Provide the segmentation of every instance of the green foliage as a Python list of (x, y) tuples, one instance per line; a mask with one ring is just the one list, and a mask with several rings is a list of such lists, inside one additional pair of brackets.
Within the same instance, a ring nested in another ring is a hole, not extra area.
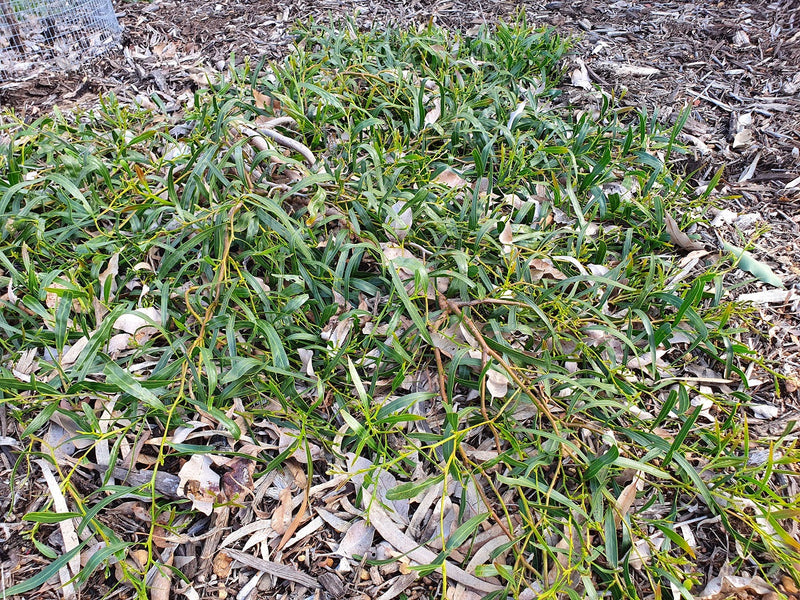
[[(695, 580), (694, 549), (674, 525), (701, 511), (743, 556), (764, 568), (788, 568), (799, 556), (780, 520), (798, 507), (774, 492), (768, 475), (748, 462), (748, 431), (741, 417), (750, 351), (739, 342), (731, 307), (708, 288), (723, 284), (724, 265), (711, 264), (693, 281), (684, 281), (664, 223), (664, 212), (692, 207), (665, 157), (677, 151), (675, 131), (663, 130), (654, 115), (635, 114), (603, 95), (580, 110), (572, 106), (561, 80), (566, 43), (552, 31), (505, 24), (469, 38), (431, 28), (420, 32), (374, 31), (356, 34), (348, 24), (337, 30), (311, 26), (298, 32), (298, 50), (275, 68), (260, 64), (196, 93), (178, 123), (165, 112), (124, 106), (110, 95), (94, 113), (46, 116), (30, 124), (6, 120), (0, 158), (0, 284), (9, 291), (0, 314), (0, 395), (32, 442), (56, 411), (72, 420), (89, 447), (78, 460), (90, 460), (99, 441), (147, 432), (162, 440), (151, 457), (160, 470), (175, 471), (186, 449), (168, 441), (175, 429), (202, 414), (217, 421), (234, 439), (257, 435), (264, 418), (296, 433), (292, 447), (260, 456), (260, 474), (278, 467), (297, 449), (319, 444), (333, 463), (348, 451), (392, 472), (400, 484), (386, 495), (389, 500), (414, 499), (436, 485), (478, 483), (490, 501), (490, 511), (471, 516), (466, 508), (429, 573), (474, 535), (486, 520), (514, 529), (505, 561), (482, 566), (483, 576), (498, 575), (513, 595), (535, 582), (545, 595), (644, 597), (670, 586), (687, 596)], [(128, 548), (97, 520), (112, 502), (71, 493), (81, 525), (110, 543), (91, 567)], [(744, 384), (735, 396), (708, 395), (684, 367), (699, 361)], [(275, 129), (313, 152), (315, 164), (265, 135), (261, 148), (242, 130), (288, 115)], [(780, 436), (767, 464), (770, 474), (788, 474), (797, 445)], [(137, 317), (147, 332), (112, 350), (119, 320)], [(41, 358), (26, 382), (12, 368), (32, 349)], [(28, 516), (34, 540), (40, 526), (63, 519), (43, 508)], [(108, 429), (97, 424), (105, 406), (116, 416)], [(328, 476), (325, 465), (309, 462), (309, 476)], [(65, 554), (38, 578), (47, 577), (70, 558)], [(475, 448), (495, 452), (489, 459), (470, 459)], [(418, 460), (425, 477), (410, 479)], [(140, 575), (126, 573), (140, 590)]]

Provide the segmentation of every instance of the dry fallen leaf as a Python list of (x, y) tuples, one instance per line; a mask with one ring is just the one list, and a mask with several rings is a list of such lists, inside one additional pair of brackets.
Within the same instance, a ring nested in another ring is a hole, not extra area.
[(503, 253), (506, 254), (510, 253), (512, 249), (513, 237), (513, 233), (510, 219), (505, 223), (504, 228), (499, 237), (499, 241), (503, 244)]
[(758, 576), (747, 577), (743, 576), (735, 576), (731, 574), (732, 570), (729, 564), (725, 564), (720, 570), (719, 575), (709, 580), (702, 592), (695, 596), (698, 600), (725, 600), (732, 597), (753, 597), (752, 594), (764, 596), (773, 592), (774, 590), (767, 581)]
[(404, 201), (399, 201), (390, 206), (385, 221), (389, 226), (394, 234), (396, 240), (401, 241), (406, 238), (411, 229), (413, 222), (413, 215), (411, 207)]
[(366, 556), (372, 546), (375, 530), (375, 528), (370, 525), (363, 519), (358, 519), (351, 524), (334, 553), (344, 558), (358, 560), (362, 557)]
[(173, 557), (170, 556), (166, 566), (161, 565), (157, 567), (153, 576), (150, 586), (150, 593), (149, 600), (169, 600), (171, 595), (171, 577), (172, 571), (169, 567), (173, 562)]
[(468, 186), (469, 182), (461, 177), (452, 169), (446, 168), (434, 178), (433, 182), (443, 184), (451, 188), (459, 188)]
[(192, 501), (192, 508), (199, 510), (209, 516), (213, 510), (213, 505), (220, 492), (220, 476), (210, 468), (214, 461), (207, 455), (194, 454), (181, 468), (178, 475), (180, 482), (178, 488), (178, 494), (188, 498)]
[(578, 87), (588, 91), (592, 89), (592, 86), (587, 69), (584, 62), (580, 59), (575, 60), (579, 68), (574, 69), (571, 75), (571, 83), (574, 87)]
[(438, 120), (441, 115), (441, 99), (437, 96), (434, 100), (434, 105), (432, 109), (426, 114), (424, 122), (426, 126), (434, 123)]
[(152, 326), (151, 321), (157, 324), (161, 323), (161, 314), (160, 310), (154, 307), (139, 308), (132, 312), (124, 314), (115, 320), (112, 328), (133, 335), (135, 340), (139, 344), (143, 344), (158, 333), (158, 329)]
[[(40, 467), (53, 501), (54, 512), (63, 514), (70, 512), (65, 498), (56, 480), (50, 465), (46, 460), (42, 459), (36, 461)], [(75, 592), (71, 582), (72, 577), (77, 576), (80, 571), (80, 553), (76, 553), (68, 563), (58, 571), (63, 587), (64, 598), (75, 598)], [(65, 519), (59, 522), (59, 527), (64, 547), (64, 552), (68, 553), (79, 546), (80, 541), (76, 532), (75, 519)]]
[(614, 514), (615, 527), (618, 529), (622, 519), (629, 511), (635, 500), (638, 489), (641, 487), (640, 477), (638, 473), (632, 482), (624, 488), (617, 499), (616, 504), (616, 510)]
[(106, 269), (98, 277), (100, 285), (101, 298), (106, 302), (112, 298), (117, 288), (115, 279), (119, 271), (119, 259), (120, 253), (116, 252), (110, 258)]
[(226, 579), (230, 575), (234, 559), (224, 552), (220, 552), (215, 555), (212, 563), (213, 569), (213, 573), (222, 580)]
[(538, 281), (546, 277), (557, 280), (563, 280), (567, 278), (567, 276), (555, 267), (550, 259), (532, 259), (530, 263), (531, 275), (533, 281)]
[(681, 231), (677, 223), (673, 217), (667, 213), (664, 214), (665, 224), (672, 243), (686, 250), (694, 251), (695, 250), (701, 250), (705, 248), (705, 245), (701, 242), (691, 239), (688, 235)]
[(497, 370), (492, 368), (487, 371), (486, 378), (486, 387), (490, 394), (494, 398), (502, 398), (506, 396), (508, 388), (509, 380), (504, 374)]

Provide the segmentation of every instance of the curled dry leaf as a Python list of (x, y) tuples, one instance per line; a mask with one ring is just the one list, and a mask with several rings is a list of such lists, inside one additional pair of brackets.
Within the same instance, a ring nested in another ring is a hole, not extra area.
[(486, 387), (490, 394), (494, 398), (502, 398), (506, 396), (508, 388), (509, 380), (504, 374), (494, 368), (490, 368), (487, 372), (486, 377)]
[(220, 492), (220, 476), (210, 468), (213, 462), (209, 456), (196, 454), (187, 461), (180, 470), (178, 475), (179, 479), (178, 494), (190, 499), (192, 503), (192, 508), (200, 511), (209, 516), (213, 510), (213, 505)]
[(504, 228), (499, 237), (499, 241), (503, 244), (503, 253), (506, 254), (510, 253), (512, 249), (513, 239), (513, 233), (510, 219), (505, 223)]
[(252, 476), (255, 469), (255, 464), (252, 460), (241, 457), (237, 457), (227, 464), (228, 470), (222, 475), (222, 493), (224, 498), (230, 501), (237, 500), (241, 501), (243, 497), (253, 490), (253, 481)]
[[(406, 248), (388, 243), (381, 243), (380, 246), (385, 267), (395, 269), (401, 281), (406, 282), (405, 288), (408, 293), (412, 294), (416, 293), (414, 277), (416, 268), (427, 272), (424, 263)], [(436, 294), (437, 290), (442, 293), (446, 292), (449, 286), (449, 278), (443, 277), (436, 277), (434, 286), (434, 281), (429, 281), (426, 293), (426, 297), (433, 300), (436, 299)], [(399, 262), (404, 260), (405, 264)]]
[[(301, 437), (301, 441), (291, 456), (300, 463), (304, 464), (308, 464), (309, 454), (312, 461), (318, 461), (324, 459), (324, 454), (321, 447)], [(279, 452), (282, 453), (297, 443), (299, 432), (295, 432), (270, 424), (272, 429), (279, 435), (278, 446)]]
[(119, 271), (119, 259), (120, 253), (116, 251), (110, 258), (106, 269), (98, 277), (100, 285), (101, 296), (100, 297), (106, 300), (110, 299), (113, 295), (117, 288), (115, 279)]
[(441, 114), (441, 99), (437, 96), (433, 101), (434, 105), (432, 109), (426, 114), (424, 122), (426, 126), (435, 123), (440, 118)]
[(758, 576), (748, 577), (732, 575), (730, 565), (726, 564), (721, 569), (719, 575), (711, 579), (703, 590), (696, 596), (697, 600), (724, 600), (731, 597), (750, 597), (754, 594), (764, 596), (775, 591), (767, 581)]
[(137, 308), (136, 311), (124, 314), (117, 318), (113, 325), (114, 329), (133, 335), (135, 340), (138, 344), (142, 344), (158, 333), (158, 329), (150, 324), (153, 322), (157, 324), (161, 322), (161, 311), (154, 307)]
[(585, 63), (580, 59), (576, 59), (577, 68), (571, 73), (571, 83), (574, 87), (578, 87), (588, 91), (592, 89), (592, 85), (589, 76)]
[(314, 378), (315, 374), (312, 362), (313, 358), (313, 350), (306, 349), (301, 347), (298, 351), (301, 361), (303, 372), (305, 372), (309, 377)]
[(171, 579), (172, 571), (169, 567), (173, 562), (173, 558), (171, 555), (166, 566), (162, 565), (157, 565), (150, 586), (150, 600), (169, 600), (171, 596)]
[[(364, 457), (357, 457), (352, 453), (347, 453), (348, 462), (347, 469), (351, 480), (357, 489), (364, 486), (368, 473), (372, 474), (370, 478), (373, 482), (377, 477), (377, 498), (380, 503), (389, 508), (393, 509), (393, 517), (403, 524), (408, 524), (409, 504), (407, 499), (388, 500), (387, 493), (398, 485), (394, 476), (383, 468), (375, 467), (373, 463)], [(369, 493), (374, 493), (375, 485), (369, 485)]]
[(641, 484), (640, 475), (638, 474), (634, 478), (622, 491), (616, 501), (616, 510), (614, 516), (615, 527), (618, 529), (622, 519), (630, 510), (636, 498), (637, 491), (641, 488)]
[(754, 134), (752, 130), (748, 128), (741, 131), (735, 134), (732, 146), (735, 149), (741, 149), (748, 148), (755, 143), (755, 138)]
[(644, 565), (650, 564), (652, 552), (652, 548), (660, 548), (664, 539), (660, 534), (649, 539), (638, 539), (633, 545), (631, 549), (629, 563), (630, 567), (638, 571), (642, 569)]
[(212, 563), (213, 573), (222, 580), (224, 580), (230, 575), (234, 559), (224, 552), (218, 552), (215, 556)]
[(777, 406), (765, 404), (749, 404), (749, 406), (753, 412), (754, 417), (758, 419), (769, 420), (777, 418), (780, 412), (779, 408)]
[(328, 355), (334, 355), (339, 351), (351, 330), (353, 325), (353, 318), (347, 318), (341, 321), (334, 315), (323, 329), (320, 335), (322, 339), (328, 341)]
[(533, 281), (539, 281), (544, 278), (548, 278), (558, 280), (563, 280), (567, 278), (565, 274), (555, 267), (550, 259), (539, 259), (533, 258), (530, 263), (531, 275)]
[[(364, 496), (364, 503), (367, 507), (370, 522), (381, 536), (398, 551), (403, 553), (412, 560), (421, 564), (432, 564), (438, 560), (434, 553), (403, 533), (381, 507), (381, 502), (372, 498), (370, 493), (365, 491)], [(503, 590), (501, 586), (478, 578), (462, 569), (448, 560), (443, 560), (448, 578), (473, 589), (487, 593)], [(436, 570), (441, 572), (441, 568)]]
[(510, 114), (509, 119), (507, 123), (507, 126), (510, 130), (517, 118), (523, 114), (527, 105), (527, 100), (522, 100), (517, 106), (514, 111)]

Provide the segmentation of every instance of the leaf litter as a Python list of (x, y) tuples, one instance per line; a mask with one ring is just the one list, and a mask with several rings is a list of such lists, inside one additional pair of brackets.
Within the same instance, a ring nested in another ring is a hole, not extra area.
[[(176, 585), (186, 597), (213, 589), (202, 583), (211, 571), (219, 583), (250, 568), (252, 588), (273, 593), (287, 585), (357, 594), (433, 593), (443, 576), (451, 597), (476, 597), (497, 590), (528, 598), (541, 592), (583, 594), (624, 588), (601, 574), (619, 572), (627, 551), (639, 570), (656, 569), (676, 594), (696, 587), (690, 558), (698, 540), (727, 539), (726, 557), (755, 561), (774, 583), (750, 588), (765, 596), (793, 563), (791, 512), (798, 496), (791, 441), (779, 436), (768, 483), (783, 489), (778, 507), (764, 489), (749, 488), (751, 442), (734, 416), (749, 405), (753, 366), (764, 368), (717, 292), (731, 273), (712, 254), (677, 278), (670, 243), (699, 252), (668, 211), (692, 209), (693, 198), (678, 204), (663, 157), (675, 136), (602, 102), (593, 107), (594, 123), (562, 103), (556, 66), (565, 49), (552, 33), (510, 28), (496, 39), (485, 31), (457, 42), (443, 32), (389, 34), (389, 45), (419, 80), (441, 79), (439, 104), (421, 112), (399, 78), (375, 83), (397, 106), (375, 106), (375, 116), (355, 115), (355, 91), (389, 66), (315, 56), (319, 76), (288, 63), (197, 94), (200, 100), (178, 117), (193, 124), (180, 142), (199, 154), (173, 152), (161, 116), (131, 111), (110, 99), (104, 114), (140, 144), (134, 168), (124, 167), (112, 152), (65, 183), (36, 175), (42, 155), (15, 158), (29, 185), (7, 193), (51, 225), (34, 245), (38, 230), (16, 217), (6, 238), (8, 365), (17, 365), (2, 384), (29, 437), (59, 414), (80, 427), (56, 425), (80, 443), (53, 459), (80, 530), (105, 541), (120, 591), (136, 582), (158, 597)], [(77, 547), (53, 534), (61, 508), (28, 512), (26, 539), (53, 546), (65, 557)], [(495, 43), (505, 38), (532, 44), (510, 54), (537, 77), (536, 88), (480, 66), (497, 63)], [(91, 268), (61, 251), (50, 257), (40, 244), (56, 244), (59, 223), (81, 257), (97, 253)], [(362, 119), (373, 138), (365, 145), (345, 129), (337, 109)], [(307, 48), (338, 35), (344, 45), (357, 40), (347, 32), (308, 30), (300, 34)], [(101, 454), (98, 414), (119, 434), (111, 453)], [(72, 211), (50, 214), (37, 201), (51, 192)], [(648, 596), (652, 580), (641, 572), (624, 592)], [(170, 526), (168, 546), (147, 532), (154, 517)], [(121, 264), (150, 265), (135, 287)], [(74, 125), (57, 119), (42, 123), (68, 138)], [(385, 136), (392, 128), (406, 132), (410, 147), (398, 146)], [(238, 99), (240, 113), (213, 112), (226, 104), (205, 99)], [(330, 75), (343, 67), (359, 69), (344, 86)], [(122, 520), (123, 491), (141, 523)], [(250, 536), (220, 544), (229, 528), (247, 528)], [(512, 145), (491, 138), (502, 125), (515, 131)], [(79, 572), (78, 585), (102, 585), (87, 567)], [(75, 150), (66, 144), (53, 150), (68, 166)], [(698, 516), (713, 523), (695, 530), (679, 523)], [(115, 182), (100, 195), (90, 174)], [(711, 435), (723, 422), (727, 445), (714, 444)], [(525, 160), (519, 149), (545, 148), (540, 158)], [(168, 566), (177, 566), (190, 583), (170, 580)], [(143, 553), (141, 534), (164, 551)], [(17, 141), (38, 133), (15, 123)], [(459, 109), (471, 115), (470, 130), (461, 130)], [(779, 416), (771, 406), (758, 412), (767, 421)], [(261, 112), (282, 124), (265, 130)], [(446, 168), (429, 152), (444, 147)], [(73, 285), (51, 284), (64, 270)], [(636, 179), (621, 192), (608, 182)], [(587, 137), (601, 145), (598, 152), (579, 143)], [(331, 129), (340, 133), (335, 145), (325, 142)], [(601, 149), (623, 156), (612, 165)], [(625, 131), (642, 132), (628, 146)], [(91, 133), (112, 138), (96, 123)]]

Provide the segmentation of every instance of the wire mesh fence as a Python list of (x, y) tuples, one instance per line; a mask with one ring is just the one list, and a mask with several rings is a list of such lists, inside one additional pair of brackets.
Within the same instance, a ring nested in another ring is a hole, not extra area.
[(24, 79), (44, 71), (76, 69), (80, 64), (113, 48), (119, 40), (120, 27), (110, 0), (0, 0), (0, 82)]

